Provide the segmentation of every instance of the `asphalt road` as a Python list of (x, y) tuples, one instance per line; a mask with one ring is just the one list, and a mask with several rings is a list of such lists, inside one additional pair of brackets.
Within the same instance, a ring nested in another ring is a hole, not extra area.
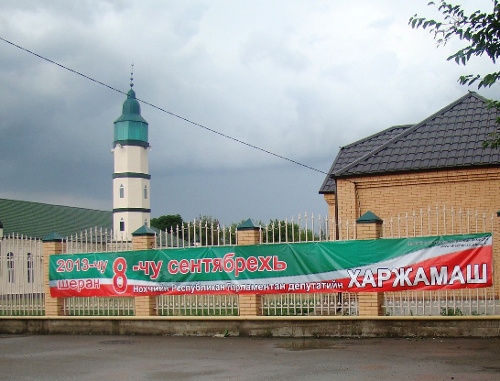
[(231, 337), (223, 338), (219, 337), (121, 336), (40, 336), (2, 335), (0, 339), (0, 380), (288, 380), (468, 380), (500, 380), (500, 339), (284, 339), (276, 338), (262, 339)]

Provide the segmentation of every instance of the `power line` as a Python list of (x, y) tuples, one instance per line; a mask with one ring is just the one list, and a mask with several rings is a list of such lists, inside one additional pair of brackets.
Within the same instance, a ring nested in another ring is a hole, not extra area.
[[(135, 98), (140, 102), (176, 118), (200, 128), (204, 129), (225, 138), (236, 142), (268, 154), (278, 158), (317, 172), (327, 175), (327, 173), (323, 171), (289, 158), (275, 153), (255, 145), (245, 142), (241, 140), (208, 127), (204, 125), (190, 120), (182, 116), (162, 108), (139, 98)], [(128, 94), (103, 82), (88, 76), (76, 70), (70, 68), (21, 46), (7, 40), (0, 36), (0, 40), (1, 40), (8, 44), (48, 62), (70, 72), (121, 94), (127, 95)]]

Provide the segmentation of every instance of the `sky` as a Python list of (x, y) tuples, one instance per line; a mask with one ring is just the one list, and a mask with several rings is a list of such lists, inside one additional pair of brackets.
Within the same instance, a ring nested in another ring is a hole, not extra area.
[[(465, 68), (445, 59), (462, 45), (455, 40), (440, 48), (427, 31), (412, 29), (407, 23), (411, 16), (439, 17), (427, 0), (364, 0), (348, 1), (244, 0), (123, 0), (39, 1), (5, 0), (0, 1), (0, 37), (123, 92), (128, 92), (132, 62), (136, 96), (166, 111), (142, 104), (141, 111), (149, 126), (152, 218), (167, 214), (180, 214), (185, 221), (208, 215), (227, 225), (250, 218), (265, 222), (307, 214), (326, 216), (327, 204), (318, 192), (339, 148), (395, 125), (418, 123), (472, 90), (487, 97), (500, 98), (498, 85), (486, 90), (462, 86), (456, 81), (461, 74), (489, 73), (494, 66), (484, 57), (472, 60)], [(0, 197), (103, 210), (112, 210), (113, 122), (120, 116), (124, 95), (0, 40)], [(307, 166), (301, 166), (228, 139), (187, 122), (183, 118)], [(492, 9), (491, 0), (470, 0), (461, 2), (467, 11)]]

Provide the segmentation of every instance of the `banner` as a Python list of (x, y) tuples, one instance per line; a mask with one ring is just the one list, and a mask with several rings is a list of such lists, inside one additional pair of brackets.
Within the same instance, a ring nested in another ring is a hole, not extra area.
[(192, 248), (64, 255), (51, 255), (49, 275), (51, 297), (88, 296), (141, 296), (167, 294), (220, 294), (243, 293), (265, 294), (274, 293), (347, 292), (380, 292), (410, 290), (430, 290), (487, 287), (492, 285), (492, 237), (490, 233), (484, 234), (425, 237), (401, 239), (388, 239), (243, 246)]

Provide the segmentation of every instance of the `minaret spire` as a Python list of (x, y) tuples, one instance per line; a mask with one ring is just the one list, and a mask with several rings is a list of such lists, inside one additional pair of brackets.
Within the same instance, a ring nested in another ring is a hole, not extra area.
[(132, 89), (134, 85), (133, 82), (133, 75), (134, 63), (132, 63), (131, 66), (131, 72), (130, 76), (131, 74), (130, 81), (131, 81), (130, 84), (130, 88)]

